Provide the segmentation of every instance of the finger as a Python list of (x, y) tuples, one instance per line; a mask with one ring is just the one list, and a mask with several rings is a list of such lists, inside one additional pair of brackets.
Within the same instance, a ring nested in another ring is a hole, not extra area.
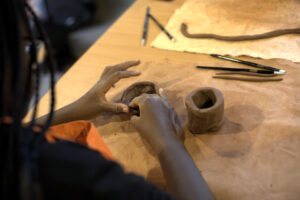
[(108, 76), (113, 73), (117, 71), (122, 71), (127, 69), (131, 67), (139, 64), (140, 62), (140, 60), (134, 60), (126, 62), (113, 66), (106, 66), (102, 74), (100, 79), (106, 76)]
[(175, 127), (178, 138), (182, 141), (184, 141), (185, 137), (183, 128), (176, 112), (174, 110), (174, 115)]
[(131, 118), (131, 120), (134, 126), (136, 127), (139, 121), (140, 117), (133, 115)]
[(105, 76), (109, 73), (112, 67), (108, 66), (106, 66), (101, 75), (100, 79)]
[(139, 107), (139, 106), (143, 101), (146, 97), (147, 96), (143, 94), (143, 95), (136, 97), (130, 102), (128, 106), (133, 108), (138, 107)]
[(123, 71), (128, 69), (129, 68), (137, 65), (140, 64), (140, 60), (131, 60), (133, 61), (128, 61), (114, 66), (110, 69), (114, 72), (117, 71)]
[(171, 114), (170, 118), (172, 125), (173, 131), (174, 129), (175, 134), (179, 140), (180, 139), (183, 142), (185, 138), (184, 135), (184, 131), (181, 125), (181, 123), (179, 119), (177, 114), (174, 109), (171, 109), (170, 112), (170, 116)]
[(177, 126), (176, 121), (176, 114), (174, 110), (172, 108), (170, 111), (170, 118), (172, 125), (173, 128), (176, 134), (177, 134), (177, 127), (176, 124)]
[(159, 94), (163, 99), (168, 100), (168, 99), (163, 89), (164, 88), (159, 88)]
[(159, 88), (159, 94), (162, 99), (164, 99), (170, 106), (170, 103), (166, 94), (163, 89), (164, 88)]
[(133, 107), (138, 107), (144, 102), (145, 102), (146, 99), (155, 95), (157, 94), (148, 94), (145, 93), (141, 94), (141, 95), (134, 98), (133, 98), (129, 104), (129, 107), (135, 108)]
[(142, 72), (134, 71), (120, 71), (116, 72), (111, 75), (110, 76), (105, 82), (103, 87), (105, 94), (112, 86), (113, 85), (119, 81), (120, 79), (127, 78), (140, 75), (141, 73)]
[(120, 103), (106, 103), (104, 106), (104, 110), (107, 112), (122, 113), (128, 113), (129, 111), (129, 109), (127, 105)]

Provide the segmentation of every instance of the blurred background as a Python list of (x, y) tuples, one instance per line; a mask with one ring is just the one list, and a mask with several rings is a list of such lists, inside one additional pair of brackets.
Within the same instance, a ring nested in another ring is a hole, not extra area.
[[(126, 11), (135, 0), (27, 0), (39, 18), (47, 32), (53, 47), (55, 56), (58, 66), (55, 76), (57, 81), (88, 48), (121, 16), (124, 11)], [(49, 90), (49, 74), (45, 67), (43, 67), (41, 76), (40, 97), (41, 97)]]

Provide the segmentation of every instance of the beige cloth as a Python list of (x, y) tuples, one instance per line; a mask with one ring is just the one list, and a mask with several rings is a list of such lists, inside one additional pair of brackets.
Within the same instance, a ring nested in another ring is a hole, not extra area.
[[(185, 146), (193, 158), (216, 198), (222, 200), (228, 199), (233, 200), (250, 199), (295, 200), (300, 198), (300, 88), (300, 70), (297, 69), (298, 65), (286, 60), (269, 60), (270, 65), (278, 64), (283, 69), (287, 70), (288, 74), (283, 76), (284, 80), (280, 82), (271, 82), (259, 83), (212, 79), (213, 71), (201, 70), (195, 68), (196, 63), (191, 63), (174, 64), (167, 61), (163, 63), (147, 62), (135, 68), (143, 72), (140, 77), (121, 80), (108, 94), (108, 99), (120, 100), (123, 92), (128, 86), (137, 81), (156, 81), (160, 87), (164, 88), (171, 104), (177, 112), (182, 123), (186, 128), (187, 114), (184, 103), (185, 97), (192, 91), (200, 87), (214, 87), (223, 92), (225, 103), (225, 123), (219, 131), (212, 133), (200, 135), (192, 135), (185, 127)], [(108, 115), (96, 119), (95, 123), (103, 139), (117, 159), (124, 166), (126, 170), (140, 174), (164, 188), (165, 182), (158, 162), (150, 147), (138, 134), (126, 115)], [(207, 63), (197, 63), (198, 64), (211, 64), (215, 61), (201, 61)]]
[(236, 42), (231, 42), (219, 41), (211, 39), (189, 39), (182, 35), (180, 31), (180, 27), (183, 22), (189, 26), (189, 33), (210, 33), (228, 36), (243, 35), (249, 35), (258, 34), (278, 29), (295, 28), (300, 28), (300, 0), (253, 0), (249, 1), (233, 0), (187, 0), (181, 8), (176, 11), (167, 24), (166, 29), (176, 38), (177, 42), (173, 44), (163, 32), (153, 41), (151, 45), (158, 48), (170, 50), (183, 51), (209, 54), (214, 53), (233, 56), (244, 55), (268, 59), (273, 58), (279, 58), (288, 59), (295, 62), (300, 62), (300, 35), (287, 35), (274, 38), (254, 41)]

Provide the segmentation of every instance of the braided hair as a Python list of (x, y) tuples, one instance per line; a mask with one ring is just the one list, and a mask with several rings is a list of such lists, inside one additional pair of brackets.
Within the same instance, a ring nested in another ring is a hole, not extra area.
[[(55, 99), (54, 84), (54, 74), (55, 64), (48, 37), (39, 22), (37, 17), (25, 0), (1, 0), (0, 3), (0, 97), (0, 118), (10, 116), (12, 120), (11, 125), (5, 128), (0, 122), (0, 158), (3, 162), (0, 166), (0, 176), (1, 180), (0, 199), (41, 199), (41, 190), (38, 183), (37, 172), (37, 168), (34, 159), (36, 159), (35, 148), (37, 141), (33, 142), (33, 131), (24, 131), (22, 124), (23, 111), (27, 110), (26, 103), (30, 98), (31, 85), (32, 80), (35, 80), (34, 94), (35, 100), (32, 118), (29, 127), (25, 130), (31, 130), (35, 125), (35, 119), (38, 108), (40, 72), (40, 64), (37, 59), (37, 48), (36, 41), (40, 40), (44, 42), (48, 55), (49, 63), (47, 66), (50, 72), (51, 100), (49, 117), (46, 123), (41, 128), (42, 136), (50, 126), (54, 110)], [(24, 46), (24, 40), (29, 40), (29, 46), (28, 51), (29, 57), (29, 63), (25, 65)], [(33, 31), (33, 26), (37, 29), (37, 35)], [(24, 31), (28, 33), (28, 36), (24, 36)]]

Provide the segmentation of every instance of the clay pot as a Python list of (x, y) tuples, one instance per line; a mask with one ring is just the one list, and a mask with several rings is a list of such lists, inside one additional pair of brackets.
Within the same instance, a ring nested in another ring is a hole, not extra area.
[(188, 114), (188, 127), (191, 133), (197, 134), (202, 133), (218, 130), (221, 126), (223, 122), (224, 114), (224, 101), (222, 93), (218, 90), (214, 88), (208, 87), (204, 87), (196, 90), (189, 94), (186, 98), (185, 102)]
[(126, 104), (128, 105), (134, 98), (139, 96), (145, 93), (146, 94), (159, 94), (159, 88), (155, 83), (147, 81), (143, 81), (145, 82), (137, 82), (128, 87), (124, 92), (122, 98), (121, 97), (121, 102)]

